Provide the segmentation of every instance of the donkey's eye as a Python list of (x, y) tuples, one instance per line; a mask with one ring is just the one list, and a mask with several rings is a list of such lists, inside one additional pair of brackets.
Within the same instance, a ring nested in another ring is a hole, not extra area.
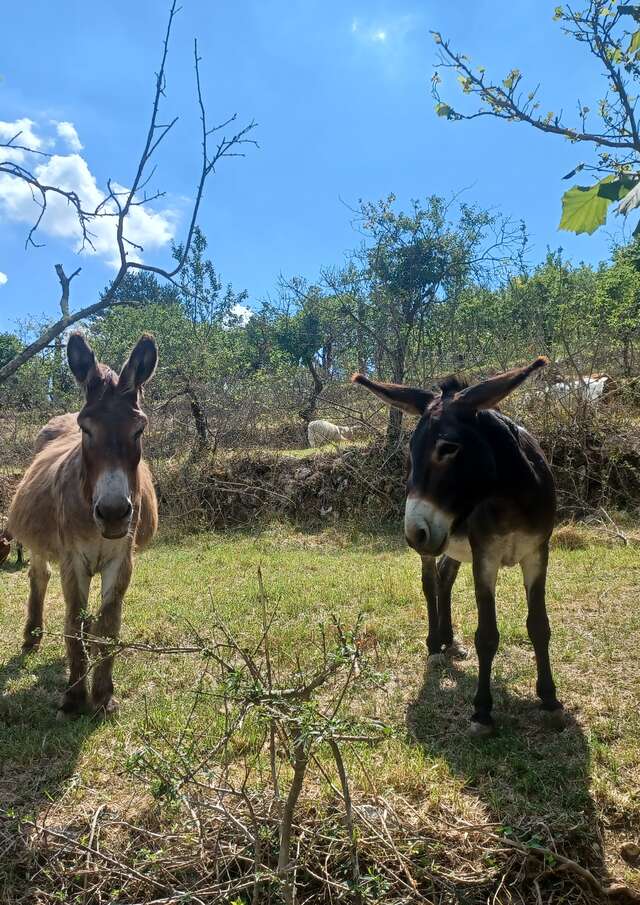
[(435, 451), (436, 459), (441, 462), (453, 458), (460, 450), (460, 444), (446, 440), (438, 440)]
[(90, 430), (85, 426), (81, 426), (81, 430), (84, 435), (88, 437), (86, 438), (92, 439), (92, 434)]
[(139, 429), (134, 433), (133, 438), (135, 440), (139, 440), (144, 432), (144, 427)]

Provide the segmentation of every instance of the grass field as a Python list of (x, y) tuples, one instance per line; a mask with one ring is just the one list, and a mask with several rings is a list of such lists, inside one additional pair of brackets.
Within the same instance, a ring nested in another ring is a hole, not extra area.
[[(125, 606), (123, 637), (152, 646), (167, 646), (210, 634), (213, 609), (243, 641), (258, 640), (261, 630), (257, 568), (260, 563), (269, 605), (278, 608), (273, 657), (285, 665), (312, 657), (323, 625), (334, 614), (349, 624), (363, 613), (362, 632), (370, 660), (385, 679), (361, 699), (362, 713), (390, 727), (385, 741), (357, 752), (345, 751), (355, 801), (397, 799), (447, 825), (494, 826), (519, 838), (538, 836), (604, 878), (617, 878), (640, 888), (640, 873), (618, 855), (623, 842), (640, 842), (640, 552), (637, 545), (610, 544), (587, 534), (579, 549), (555, 548), (551, 559), (548, 592), (554, 675), (568, 714), (563, 732), (548, 725), (535, 706), (533, 655), (525, 630), (525, 608), (519, 571), (503, 570), (498, 588), (501, 643), (494, 670), (495, 736), (480, 741), (466, 735), (476, 672), (475, 655), (425, 675), (425, 613), (419, 579), (419, 559), (406, 548), (397, 534), (362, 534), (353, 530), (304, 533), (279, 525), (260, 532), (192, 536), (157, 544), (139, 559)], [(115, 673), (121, 714), (104, 725), (85, 718), (61, 723), (54, 712), (64, 680), (61, 592), (55, 572), (50, 585), (46, 633), (40, 652), (25, 659), (18, 655), (28, 574), (7, 563), (0, 571), (0, 799), (6, 832), (0, 838), (0, 902), (69, 900), (40, 868), (22, 827), (19, 846), (11, 834), (20, 816), (65, 828), (106, 809), (136, 823), (153, 811), (154, 826), (163, 827), (175, 820), (126, 768), (143, 737), (146, 746), (179, 735), (192, 705), (201, 663), (198, 657), (127, 650), (116, 661)], [(490, 901), (504, 875), (478, 844), (466, 848), (475, 883), (464, 885), (457, 902)], [(469, 567), (463, 567), (454, 591), (454, 619), (464, 643), (473, 651), (475, 608)], [(215, 724), (201, 708), (198, 739), (215, 733)], [(97, 901), (131, 901), (117, 892)]]

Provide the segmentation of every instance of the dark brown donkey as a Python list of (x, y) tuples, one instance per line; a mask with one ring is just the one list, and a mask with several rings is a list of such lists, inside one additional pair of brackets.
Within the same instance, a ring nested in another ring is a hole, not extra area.
[[(8, 531), (31, 550), (30, 585), (23, 649), (29, 651), (39, 646), (43, 625), (43, 604), (50, 575), (49, 560), (58, 560), (66, 607), (65, 634), (70, 676), (61, 709), (69, 714), (91, 709), (108, 713), (116, 709), (112, 678), (113, 659), (107, 639), (116, 638), (120, 630), (122, 601), (132, 574), (134, 547), (142, 547), (154, 536), (157, 526), (157, 503), (149, 469), (141, 457), (141, 438), (148, 420), (140, 408), (141, 389), (153, 374), (158, 360), (155, 339), (145, 334), (137, 343), (119, 376), (98, 361), (81, 333), (73, 333), (68, 342), (67, 352), (70, 369), (85, 391), (86, 403), (79, 413), (55, 417), (41, 431), (35, 443), (35, 458), (18, 486), (8, 516)], [(95, 621), (89, 626), (85, 619), (91, 577), (101, 573), (101, 605)], [(81, 632), (88, 630), (95, 640), (92, 646), (98, 660), (94, 666), (91, 705), (87, 693), (88, 658)]]
[(539, 445), (523, 428), (493, 409), (532, 373), (546, 364), (546, 359), (539, 358), (529, 366), (512, 370), (467, 388), (454, 378), (445, 381), (438, 392), (375, 382), (358, 373), (352, 378), (389, 404), (421, 417), (410, 441), (409, 468), (404, 525), (406, 540), (422, 557), (422, 581), (428, 609), (429, 632), (427, 642), (429, 657), (439, 657), (454, 645), (451, 617), (451, 591), (461, 562), (472, 562), (478, 617), (475, 643), (480, 670), (471, 729), (476, 735), (492, 731), (491, 665), (499, 643), (495, 604), (495, 586), (499, 567), (521, 564), (528, 603), (527, 627), (537, 661), (537, 693), (545, 710), (559, 711), (562, 706), (557, 698), (548, 653), (550, 630), (545, 601), (545, 588), (549, 542), (555, 519), (555, 489), (552, 474)]

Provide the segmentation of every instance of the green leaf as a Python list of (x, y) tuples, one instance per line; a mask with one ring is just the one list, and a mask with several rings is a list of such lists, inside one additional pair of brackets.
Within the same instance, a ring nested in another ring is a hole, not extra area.
[(610, 175), (592, 186), (575, 186), (564, 193), (562, 200), (562, 216), (558, 228), (578, 234), (584, 233), (591, 234), (606, 222), (608, 208), (612, 201), (619, 200), (625, 196), (633, 184), (631, 180)]
[(640, 29), (632, 34), (627, 53), (631, 54), (636, 53), (640, 50)]
[(437, 103), (435, 109), (438, 116), (443, 117), (450, 119), (455, 118), (456, 115), (454, 110), (448, 105), (444, 103)]

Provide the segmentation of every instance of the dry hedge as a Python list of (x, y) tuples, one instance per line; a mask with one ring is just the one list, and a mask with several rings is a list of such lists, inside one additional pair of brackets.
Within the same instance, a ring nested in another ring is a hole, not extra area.
[[(164, 527), (174, 530), (236, 527), (260, 520), (285, 519), (306, 525), (357, 519), (360, 524), (375, 526), (400, 519), (403, 506), (407, 432), (398, 448), (385, 447), (380, 423), (369, 427), (369, 445), (347, 444), (300, 456), (292, 452), (304, 445), (300, 423), (283, 422), (269, 426), (281, 448), (275, 451), (253, 435), (248, 435), (228, 424), (224, 435), (214, 437), (210, 449), (191, 454), (188, 436), (180, 445), (177, 422), (174, 436), (166, 421), (151, 431), (147, 448), (156, 479)], [(576, 411), (537, 402), (513, 409), (512, 413), (540, 439), (554, 472), (558, 488), (560, 518), (580, 519), (601, 509), (637, 516), (640, 511), (640, 421), (628, 407), (591, 407)], [(0, 474), (0, 517), (5, 513), (22, 466), (29, 460), (31, 442), (37, 430), (34, 414), (25, 421), (0, 420), (0, 438), (5, 449)]]
[[(241, 452), (197, 459), (158, 470), (157, 475), (161, 509), (166, 520), (175, 527), (226, 528), (250, 523), (259, 519), (282, 518), (313, 524), (358, 518), (360, 523), (373, 526), (400, 519), (403, 510), (406, 449), (404, 445), (390, 449), (380, 443), (365, 447), (350, 446), (301, 458), (262, 451)], [(640, 508), (640, 443), (633, 430), (612, 431), (609, 426), (591, 426), (588, 430), (578, 431), (571, 425), (557, 422), (542, 436), (542, 444), (557, 479), (560, 519), (580, 518), (600, 509), (637, 513)]]

